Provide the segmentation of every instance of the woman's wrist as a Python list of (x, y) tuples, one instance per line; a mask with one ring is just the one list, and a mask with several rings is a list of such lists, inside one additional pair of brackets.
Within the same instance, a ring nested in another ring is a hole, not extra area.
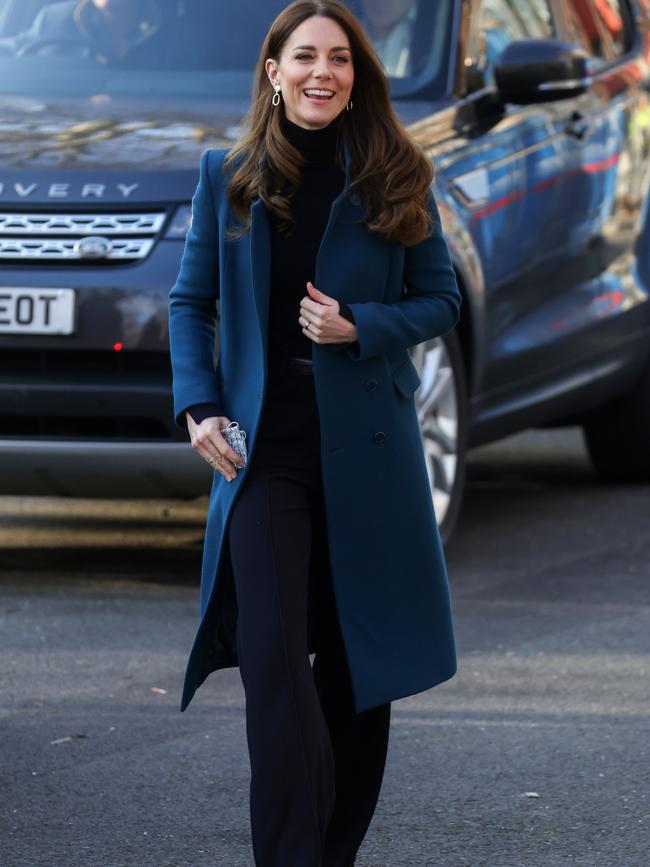
[(348, 342), (353, 343), (357, 340), (357, 331), (353, 314), (349, 306), (344, 303), (339, 303), (339, 313), (342, 318), (344, 318), (349, 325)]

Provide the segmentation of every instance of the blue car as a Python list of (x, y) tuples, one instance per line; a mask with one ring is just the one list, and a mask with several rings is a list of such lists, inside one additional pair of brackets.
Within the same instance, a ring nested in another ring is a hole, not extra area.
[[(351, 0), (389, 74), (394, 109), (435, 164), (434, 190), (463, 296), (461, 320), (453, 333), (411, 349), (420, 382), (413, 381), (438, 522), (446, 539), (452, 530), (461, 500), (466, 449), (532, 426), (582, 424), (594, 466), (603, 479), (650, 481), (650, 247), (648, 206), (650, 134), (650, 10), (646, 0)], [(266, 29), (283, 4), (270, 0), (133, 0), (137, 21), (117, 48), (94, 0), (0, 0), (0, 493), (103, 496), (190, 497), (208, 493), (211, 470), (194, 453), (172, 416), (167, 325), (168, 292), (177, 275), (202, 151), (234, 144), (249, 104), (252, 70)]]

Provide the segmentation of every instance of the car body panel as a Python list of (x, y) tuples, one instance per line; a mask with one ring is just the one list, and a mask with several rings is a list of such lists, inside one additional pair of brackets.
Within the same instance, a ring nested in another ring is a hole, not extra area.
[[(626, 56), (594, 68), (591, 87), (577, 97), (528, 105), (502, 104), (493, 85), (476, 90), (469, 85), (478, 3), (466, 0), (455, 3), (449, 19), (443, 70), (433, 86), (408, 97), (394, 82), (394, 105), (400, 119), (434, 161), (434, 192), (464, 298), (459, 334), (467, 371), (471, 445), (484, 442), (531, 425), (563, 422), (629, 388), (645, 362), (650, 344), (650, 223), (648, 213), (650, 177), (650, 27), (647, 4), (632, 4), (637, 23), (637, 39)], [(197, 183), (199, 156), (208, 147), (228, 147), (237, 140), (248, 104), (246, 76), (214, 79), (233, 83), (231, 92), (206, 78), (201, 92), (185, 94), (171, 76), (159, 75), (148, 94), (129, 93), (123, 73), (94, 72), (98, 86), (90, 96), (77, 93), (81, 65), (71, 64), (59, 94), (38, 93), (50, 60), (35, 59), (16, 93), (0, 85), (0, 214), (160, 212), (165, 218), (149, 256), (129, 263), (0, 261), (0, 287), (72, 288), (77, 302), (75, 332), (69, 336), (0, 333), (0, 472), (5, 493), (18, 493), (29, 474), (13, 472), (21, 440), (25, 445), (24, 471), (32, 455), (40, 467), (50, 445), (51, 459), (43, 492), (61, 489), (74, 454), (106, 457), (104, 478), (95, 477), (97, 495), (111, 496), (116, 484), (125, 496), (145, 493), (128, 452), (141, 456), (147, 443), (157, 444), (143, 473), (156, 476), (152, 463), (161, 459), (155, 489), (188, 493), (205, 489), (212, 472), (197, 461), (195, 473), (182, 461), (170, 476), (168, 461), (186, 446), (172, 420), (166, 315), (168, 291), (178, 273), (184, 237), (168, 237), (179, 208), (187, 207)], [(560, 36), (571, 42), (565, 6), (554, 0)], [(0, 71), (10, 68), (6, 57), (0, 55)]]

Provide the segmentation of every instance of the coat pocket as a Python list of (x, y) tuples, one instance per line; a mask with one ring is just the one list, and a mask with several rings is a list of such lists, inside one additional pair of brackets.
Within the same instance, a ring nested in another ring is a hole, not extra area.
[(421, 383), (421, 379), (414, 364), (409, 357), (406, 361), (393, 370), (391, 372), (394, 384), (401, 394), (408, 397), (414, 393)]

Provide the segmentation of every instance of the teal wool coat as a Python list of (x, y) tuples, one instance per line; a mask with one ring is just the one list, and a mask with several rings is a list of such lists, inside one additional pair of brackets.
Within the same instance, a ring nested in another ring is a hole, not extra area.
[[(433, 194), (429, 204), (436, 232), (411, 248), (381, 238), (363, 226), (363, 200), (350, 184), (348, 147), (344, 190), (333, 203), (317, 257), (313, 284), (322, 292), (350, 305), (358, 332), (358, 344), (313, 344), (313, 374), (320, 421), (322, 474), (332, 579), (357, 712), (427, 689), (454, 676), (456, 663), (447, 575), (434, 510), (413, 394), (421, 382), (407, 348), (451, 330), (459, 317), (460, 295)], [(226, 151), (207, 150), (201, 158), (199, 182), (192, 203), (192, 217), (178, 277), (170, 292), (169, 323), (175, 421), (186, 429), (185, 409), (196, 403), (215, 402), (247, 431), (248, 463), (229, 484), (215, 469), (210, 493), (201, 572), (200, 620), (188, 661), (180, 709), (185, 710), (195, 692), (213, 670), (238, 665), (235, 640), (237, 606), (228, 547), (229, 518), (253, 457), (267, 380), (267, 336), (269, 312), (270, 220), (260, 198), (251, 205), (251, 231), (234, 241), (225, 239), (226, 229), (237, 222), (228, 205), (223, 160)], [(216, 364), (214, 346), (218, 318), (219, 349)]]

